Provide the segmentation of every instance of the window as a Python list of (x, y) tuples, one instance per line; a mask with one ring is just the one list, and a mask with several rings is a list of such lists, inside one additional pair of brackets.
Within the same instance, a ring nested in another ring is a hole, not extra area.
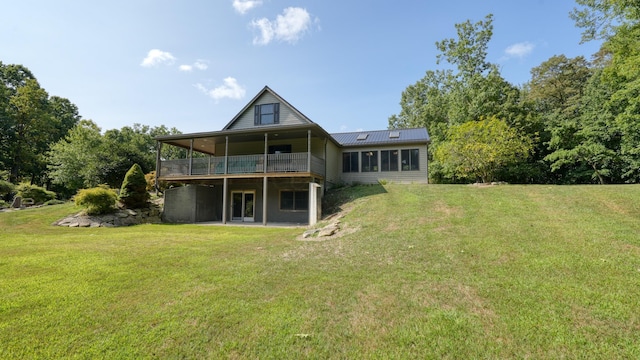
[(347, 173), (350, 172), (358, 172), (359, 170), (358, 157), (358, 152), (346, 152), (344, 153), (343, 154), (343, 172)]
[(293, 211), (307, 211), (308, 209), (309, 191), (298, 191), (289, 190), (285, 191), (280, 191), (280, 210)]
[(398, 150), (382, 150), (381, 153), (381, 171), (398, 171)]
[(279, 124), (279, 103), (272, 103), (268, 104), (255, 105), (254, 112), (254, 125), (258, 125)]
[(378, 151), (367, 151), (361, 153), (362, 163), (362, 172), (377, 172), (378, 170)]
[(292, 151), (292, 147), (289, 143), (285, 145), (270, 145), (268, 148), (268, 153), (270, 154), (274, 154), (291, 153)]
[(419, 170), (419, 149), (409, 149), (401, 151), (402, 165), (402, 171), (415, 171)]

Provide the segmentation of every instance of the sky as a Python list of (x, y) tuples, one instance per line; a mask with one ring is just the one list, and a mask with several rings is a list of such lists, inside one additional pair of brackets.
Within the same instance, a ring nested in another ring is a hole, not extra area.
[(424, 77), (426, 71), (446, 68), (447, 64), (437, 64), (436, 42), (457, 36), (455, 25), (470, 20), (473, 24), (493, 13), (493, 35), (486, 60), (498, 65), (503, 77), (516, 86), (530, 81), (530, 70), (555, 55), (591, 57), (601, 45), (593, 42), (580, 44), (581, 31), (568, 16), (576, 5), (573, 0), (370, 0), (366, 1), (304, 0), (123, 0), (97, 1), (67, 0), (22, 0), (4, 3), (0, 30), (0, 61), (5, 64), (20, 64), (30, 69), (47, 93), (68, 99), (78, 106), (81, 117), (93, 120), (103, 131), (135, 124), (174, 127), (184, 133), (219, 131), (266, 85), (330, 133), (387, 129), (389, 116), (399, 113), (402, 90)]

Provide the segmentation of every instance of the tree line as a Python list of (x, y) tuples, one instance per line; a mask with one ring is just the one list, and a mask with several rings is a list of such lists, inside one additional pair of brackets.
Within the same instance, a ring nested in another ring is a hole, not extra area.
[(522, 86), (513, 86), (501, 76), (498, 66), (487, 61), (487, 48), (493, 34), (492, 14), (477, 23), (466, 22), (455, 25), (458, 38), (446, 39), (436, 43), (438, 64), (445, 62), (452, 66), (446, 69), (428, 70), (424, 77), (404, 90), (401, 99), (401, 111), (389, 118), (389, 128), (427, 127), (432, 139), (430, 150), (430, 176), (434, 182), (448, 183), (498, 180), (519, 183), (583, 184), (588, 183), (637, 183), (640, 178), (640, 5), (634, 0), (575, 0), (579, 6), (569, 15), (583, 31), (582, 41), (602, 40), (601, 49), (589, 60), (582, 56), (569, 58), (561, 54), (555, 55), (531, 70), (531, 80)]
[[(118, 129), (102, 131), (94, 121), (82, 118), (76, 105), (66, 98), (51, 96), (41, 86), (32, 72), (26, 66), (0, 63), (0, 180), (14, 184), (26, 182), (51, 189), (63, 197), (69, 197), (80, 189), (105, 184), (113, 188), (119, 188), (127, 171), (137, 162), (145, 173), (155, 170), (156, 154), (155, 136), (181, 133), (177, 129), (164, 126), (151, 127), (146, 125), (136, 124)], [(163, 156), (173, 158), (186, 156), (177, 149), (165, 149)]]

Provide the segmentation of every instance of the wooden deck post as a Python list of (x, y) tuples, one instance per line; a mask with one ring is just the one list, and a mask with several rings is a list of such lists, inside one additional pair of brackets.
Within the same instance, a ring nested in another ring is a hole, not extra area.
[(266, 173), (267, 173), (267, 168), (268, 150), (268, 133), (265, 132), (264, 137), (264, 143), (265, 141), (264, 148), (264, 154), (263, 167), (264, 165), (263, 172)]
[(156, 196), (158, 195), (159, 189), (158, 179), (160, 175), (161, 163), (161, 156), (162, 142), (157, 141), (157, 146), (156, 163), (155, 182), (155, 186)]
[[(228, 136), (225, 136), (225, 150), (224, 169), (224, 174), (227, 174), (228, 164)], [(224, 180), (226, 181), (226, 179)], [(226, 182), (224, 183), (226, 184)]]
[(267, 176), (263, 176), (263, 199), (262, 203), (263, 211), (263, 225), (266, 226), (267, 224), (267, 193), (268, 195), (267, 186), (268, 182), (267, 180)]
[(194, 140), (193, 137), (190, 141), (189, 156), (188, 154), (189, 159), (188, 174), (188, 175), (192, 175), (193, 154), (193, 146)]
[(223, 180), (223, 200), (222, 219), (222, 224), (226, 224), (227, 216), (227, 210), (228, 206), (227, 204), (228, 200), (227, 197), (227, 193), (228, 179), (225, 177)]

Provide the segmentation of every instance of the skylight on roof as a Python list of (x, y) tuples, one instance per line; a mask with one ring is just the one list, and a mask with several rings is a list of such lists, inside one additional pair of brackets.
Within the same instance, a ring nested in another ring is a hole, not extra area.
[(366, 140), (368, 136), (368, 133), (362, 133), (357, 136), (357, 140)]
[(399, 138), (400, 136), (400, 132), (398, 131), (393, 131), (389, 133), (389, 138)]

